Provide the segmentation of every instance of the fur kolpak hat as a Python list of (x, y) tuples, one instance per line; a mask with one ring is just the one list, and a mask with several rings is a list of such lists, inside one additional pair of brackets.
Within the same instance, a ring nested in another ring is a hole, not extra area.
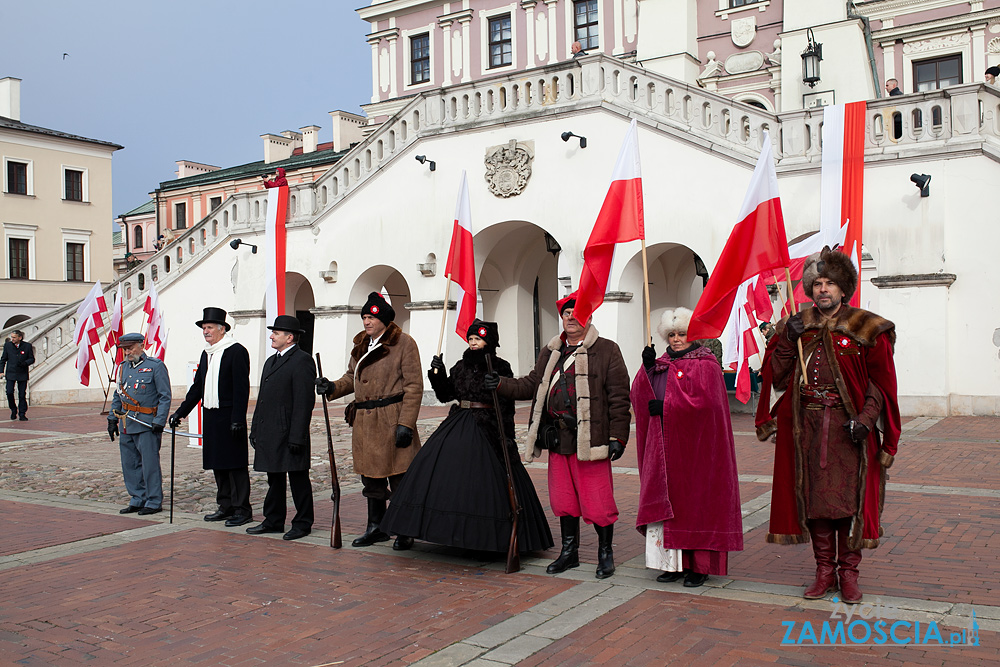
[(826, 278), (837, 284), (843, 293), (842, 302), (847, 302), (855, 292), (858, 280), (857, 271), (848, 255), (838, 250), (832, 250), (827, 245), (823, 250), (807, 257), (804, 264), (802, 284), (805, 295), (812, 300), (814, 283), (819, 278)]
[(496, 349), (499, 345), (498, 324), (495, 322), (487, 322), (479, 319), (475, 319), (468, 329), (466, 338), (475, 335), (484, 341), (489, 349)]
[(575, 291), (570, 294), (557, 301), (557, 306), (560, 316), (568, 308), (574, 308), (578, 295), (578, 291)]
[(662, 314), (659, 325), (657, 327), (657, 332), (666, 343), (669, 332), (686, 332), (689, 326), (693, 313), (690, 309), (680, 307), (672, 310), (667, 310)]
[(385, 325), (387, 325), (394, 320), (395, 314), (394, 310), (390, 304), (377, 292), (370, 292), (368, 299), (362, 308), (361, 315), (370, 315), (378, 319)]

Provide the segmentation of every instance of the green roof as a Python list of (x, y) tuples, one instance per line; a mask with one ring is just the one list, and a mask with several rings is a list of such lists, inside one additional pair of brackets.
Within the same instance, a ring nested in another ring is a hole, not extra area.
[(320, 165), (333, 165), (349, 152), (348, 148), (341, 151), (325, 150), (293, 156), (285, 160), (266, 163), (263, 160), (173, 180), (161, 182), (158, 190), (165, 191), (181, 189), (197, 185), (203, 185), (261, 175), (272, 174), (276, 168), (281, 167), (288, 171)]
[(151, 199), (143, 204), (119, 216), (120, 218), (129, 217), (137, 215), (146, 214), (155, 212), (156, 206), (155, 200)]

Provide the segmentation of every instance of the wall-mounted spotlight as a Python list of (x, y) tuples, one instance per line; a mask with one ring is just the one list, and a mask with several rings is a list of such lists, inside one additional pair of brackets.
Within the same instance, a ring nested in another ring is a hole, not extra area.
[(436, 162), (428, 159), (425, 155), (418, 155), (414, 157), (418, 162), (422, 164), (429, 163), (429, 170), (433, 172), (436, 170)]
[(920, 190), (920, 197), (929, 197), (929, 184), (932, 177), (926, 174), (919, 174), (915, 173), (910, 176), (910, 181), (914, 183)]
[(572, 132), (567, 131), (561, 134), (561, 138), (564, 142), (568, 142), (571, 137), (577, 137), (579, 141), (580, 148), (587, 148), (587, 138), (580, 135), (577, 135)]
[(252, 254), (257, 254), (257, 246), (252, 244), (247, 243), (238, 238), (231, 240), (229, 246), (235, 250), (239, 248), (242, 244), (243, 245), (250, 247)]
[(820, 81), (820, 61), (822, 61), (822, 44), (816, 41), (813, 32), (811, 28), (807, 28), (806, 34), (807, 38), (807, 48), (801, 53), (802, 63), (802, 81), (811, 87), (815, 87), (816, 83)]

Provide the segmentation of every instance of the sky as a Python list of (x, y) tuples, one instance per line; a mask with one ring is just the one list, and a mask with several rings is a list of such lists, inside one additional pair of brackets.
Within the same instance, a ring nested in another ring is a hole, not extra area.
[(370, 47), (364, 39), (370, 28), (354, 11), (369, 0), (172, 0), (0, 0), (0, 76), (21, 78), (21, 122), (123, 145), (113, 156), (113, 214), (117, 216), (145, 203), (159, 183), (175, 177), (177, 159), (227, 167), (263, 159), (262, 135), (314, 125), (322, 127), (320, 142), (332, 141), (331, 110), (356, 112), (371, 99)]

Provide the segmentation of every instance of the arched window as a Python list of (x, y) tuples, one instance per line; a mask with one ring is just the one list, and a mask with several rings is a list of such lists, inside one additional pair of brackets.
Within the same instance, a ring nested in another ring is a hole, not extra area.
[(141, 224), (134, 227), (133, 238), (133, 248), (142, 248), (143, 244), (143, 237)]

